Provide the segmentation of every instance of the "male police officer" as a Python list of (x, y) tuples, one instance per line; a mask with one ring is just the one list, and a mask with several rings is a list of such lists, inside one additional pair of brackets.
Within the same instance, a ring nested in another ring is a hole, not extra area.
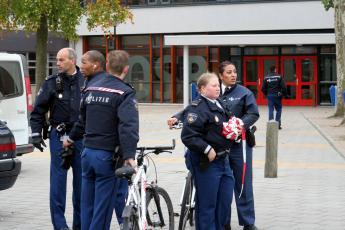
[(267, 98), (268, 99), (269, 119), (269, 120), (273, 120), (274, 118), (274, 109), (276, 110), (276, 114), (275, 119), (279, 124), (279, 129), (282, 129), (281, 124), (282, 102), (282, 98), (287, 95), (287, 93), (285, 83), (281, 75), (277, 74), (277, 70), (275, 66), (274, 65), (270, 67), (270, 73), (266, 76), (265, 77), (263, 82), (262, 91)]
[[(86, 79), (84, 87), (83, 92), (98, 81), (107, 77), (105, 70), (106, 66), (106, 61), (104, 55), (100, 52), (96, 50), (90, 50), (83, 54), (81, 60), (81, 64), (80, 68), (81, 72)], [(114, 195), (115, 203), (115, 210), (119, 224), (123, 223), (122, 217), (122, 213), (125, 206), (125, 200), (127, 196), (128, 190), (128, 183), (126, 179), (116, 178), (116, 195)], [(85, 130), (82, 120), (78, 120), (74, 125), (68, 137), (63, 142), (63, 147), (69, 147), (74, 141), (79, 139), (83, 137)]]
[(115, 149), (119, 148), (118, 152), (122, 154), (125, 163), (134, 166), (134, 159), (138, 140), (139, 124), (137, 105), (134, 89), (122, 81), (128, 72), (129, 55), (124, 51), (117, 50), (109, 52), (108, 57), (108, 68), (111, 75), (97, 82), (87, 88), (82, 100), (80, 114), (85, 125), (84, 144), (85, 147), (82, 154), (82, 190), (83, 190), (81, 202), (82, 218), (82, 230), (95, 229), (100, 229), (105, 230), (109, 229), (115, 200), (114, 197), (116, 186), (115, 171), (112, 161)]
[[(65, 211), (66, 193), (67, 169), (63, 167), (63, 160), (60, 154), (63, 150), (62, 145), (62, 140), (69, 131), (74, 123), (78, 119), (80, 100), (80, 90), (84, 83), (84, 78), (76, 66), (76, 52), (70, 48), (63, 48), (57, 54), (57, 64), (59, 73), (51, 76), (47, 77), (37, 95), (34, 108), (31, 115), (30, 121), (32, 130), (32, 141), (34, 146), (40, 150), (44, 151), (41, 145), (45, 146), (41, 133), (45, 120), (45, 115), (49, 110), (49, 122), (51, 126), (50, 137), (50, 150), (51, 154), (50, 177), (50, 209), (52, 222), (55, 229), (69, 229), (64, 216)], [(74, 210), (73, 215), (73, 229), (80, 229), (81, 222), (80, 218), (81, 164), (80, 153), (82, 145), (81, 139), (77, 139), (74, 144), (74, 155), (71, 162), (73, 170), (73, 206)]]

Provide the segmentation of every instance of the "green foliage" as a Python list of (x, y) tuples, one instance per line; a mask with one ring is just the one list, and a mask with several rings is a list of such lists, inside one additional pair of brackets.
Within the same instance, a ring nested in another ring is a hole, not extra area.
[(119, 0), (97, 0), (96, 3), (89, 3), (93, 1), (84, 1), (89, 2), (85, 8), (80, 6), (80, 0), (0, 0), (0, 30), (14, 30), (23, 29), (28, 32), (37, 32), (37, 30), (42, 24), (41, 18), (46, 18), (47, 27), (50, 32), (58, 32), (68, 39), (73, 39), (77, 38), (76, 27), (81, 20), (82, 16), (88, 16), (87, 23), (89, 29), (101, 26), (106, 33), (106, 28), (112, 27), (119, 23), (123, 22), (128, 18), (132, 18), (131, 14), (127, 8), (121, 6)]
[(326, 10), (329, 10), (329, 8), (334, 8), (334, 0), (321, 0), (321, 1), (323, 4)]

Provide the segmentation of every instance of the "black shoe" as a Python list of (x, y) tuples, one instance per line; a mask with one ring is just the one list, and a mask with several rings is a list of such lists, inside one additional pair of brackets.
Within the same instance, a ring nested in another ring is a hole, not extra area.
[(227, 224), (224, 226), (224, 230), (231, 230), (231, 228), (230, 224)]
[(279, 126), (279, 130), (283, 129), (281, 128), (283, 127)]
[(81, 230), (81, 227), (79, 226), (73, 226), (72, 230)]
[(254, 225), (247, 225), (245, 226), (244, 226), (243, 230), (260, 230)]

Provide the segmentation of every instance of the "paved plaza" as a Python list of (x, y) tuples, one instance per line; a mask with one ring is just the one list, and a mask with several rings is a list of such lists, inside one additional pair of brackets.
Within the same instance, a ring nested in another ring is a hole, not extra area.
[[(333, 107), (283, 107), (282, 124), (283, 129), (279, 131), (278, 174), (278, 178), (264, 178), (267, 111), (266, 106), (260, 106), (260, 112), (261, 116), (257, 124), (258, 129), (256, 133), (257, 143), (253, 153), (254, 191), (256, 215), (256, 224), (260, 230), (345, 230), (345, 126), (339, 127), (340, 119), (336, 118), (328, 118), (333, 112)], [(49, 205), (49, 151), (42, 152), (35, 152), (19, 157), (22, 162), (22, 170), (15, 185), (11, 189), (0, 191), (0, 229), (37, 230), (52, 229), (50, 218)], [(178, 205), (186, 172), (183, 155), (184, 147), (180, 139), (180, 130), (168, 130), (165, 119), (181, 109), (183, 105), (162, 105), (140, 104), (140, 139), (139, 146), (170, 145), (173, 138), (175, 137), (177, 145), (172, 154), (165, 153), (154, 157), (158, 172), (158, 184), (166, 189), (170, 195), (174, 206), (174, 211), (178, 213), (180, 209)], [(70, 225), (72, 221), (71, 192), (71, 174), (69, 174), (68, 189), (67, 212), (66, 216)], [(238, 224), (234, 202), (232, 208), (232, 230), (238, 230), (242, 229)], [(112, 229), (118, 229), (114, 215), (112, 223)], [(152, 166), (149, 177), (153, 179)], [(175, 221), (177, 230), (178, 216)]]

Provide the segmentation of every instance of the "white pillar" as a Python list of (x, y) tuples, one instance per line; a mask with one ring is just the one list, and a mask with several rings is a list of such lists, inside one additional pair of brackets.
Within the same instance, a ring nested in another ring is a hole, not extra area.
[(188, 46), (184, 46), (183, 49), (183, 103), (184, 109), (189, 103), (189, 48)]

